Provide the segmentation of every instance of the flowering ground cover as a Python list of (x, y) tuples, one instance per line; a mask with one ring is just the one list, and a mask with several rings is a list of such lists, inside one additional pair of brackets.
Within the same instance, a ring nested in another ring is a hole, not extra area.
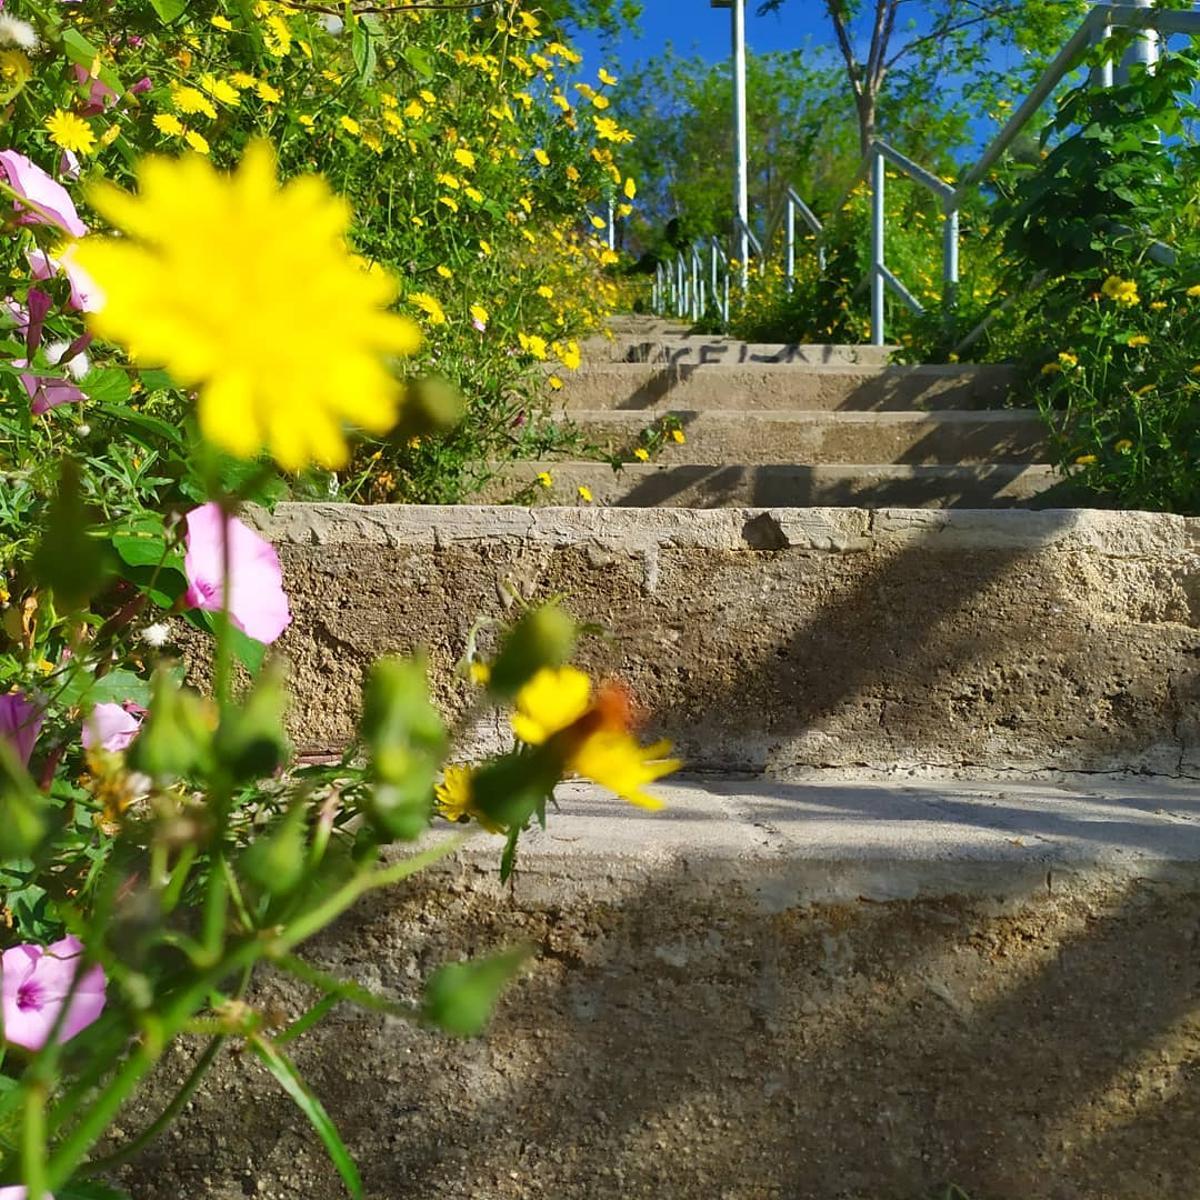
[[(654, 808), (653, 782), (676, 767), (668, 746), (639, 743), (627, 695), (570, 665), (578, 630), (557, 606), (520, 611), (509, 627), (482, 628), (460, 665), (482, 706), (509, 710), (516, 748), (485, 763), (456, 762), (454, 734), (430, 702), (422, 659), (378, 661), (367, 680), (359, 742), (335, 765), (296, 767), (283, 727), (287, 682), (270, 649), (292, 620), (277, 553), (238, 513), (288, 492), (372, 499), (457, 496), (485, 461), (556, 437), (539, 417), (556, 373), (579, 367), (578, 339), (616, 299), (594, 213), (627, 206), (637, 190), (613, 156), (627, 135), (605, 112), (612, 76), (571, 80), (580, 59), (535, 12), (502, 3), (459, 12), (332, 13), (310, 4), (83, 3), (7, 6), (0, 14), (0, 198), (6, 283), (0, 339), (0, 1041), (0, 1197), (119, 1198), (103, 1177), (171, 1125), (226, 1040), (238, 1039), (307, 1115), (353, 1197), (363, 1185), (328, 1115), (297, 1073), (285, 1047), (343, 999), (463, 1035), (476, 1034), (525, 951), (441, 968), (417, 1001), (385, 996), (311, 969), (294, 951), (362, 896), (438, 861), (474, 832), (495, 835), (500, 872), (514, 871), (521, 832), (545, 813), (561, 778), (587, 777), (634, 804)], [(176, 1037), (207, 1036), (198, 1067), (161, 1115), (115, 1153), (97, 1158), (95, 1146)], [(266, 961), (313, 988), (313, 1007), (283, 1027), (253, 1007), (252, 972)], [(187, 687), (174, 640), (184, 627), (210, 651), (205, 693)], [(383, 849), (421, 839), (420, 850), (397, 858)]]

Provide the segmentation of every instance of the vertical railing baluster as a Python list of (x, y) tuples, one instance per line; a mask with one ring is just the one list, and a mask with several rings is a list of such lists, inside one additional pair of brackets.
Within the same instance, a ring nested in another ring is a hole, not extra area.
[(794, 291), (795, 266), (795, 224), (796, 210), (794, 201), (789, 192), (786, 208), (786, 290), (789, 295)]
[(873, 146), (871, 168), (872, 203), (870, 293), (871, 303), (871, 336), (873, 345), (882, 347), (885, 343), (885, 281), (883, 271), (885, 260), (885, 159), (877, 146)]

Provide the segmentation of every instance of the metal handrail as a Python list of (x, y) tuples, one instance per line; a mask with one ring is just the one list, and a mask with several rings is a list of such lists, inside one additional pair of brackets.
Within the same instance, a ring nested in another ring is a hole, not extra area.
[[(886, 265), (885, 188), (887, 163), (938, 197), (943, 216), (943, 303), (952, 307), (959, 280), (959, 212), (968, 195), (982, 184), (994, 164), (1007, 151), (1092, 45), (1109, 39), (1115, 30), (1200, 36), (1200, 10), (1166, 10), (1136, 4), (1097, 4), (1092, 8), (991, 143), (954, 186), (949, 184), (881, 139), (873, 140), (847, 189), (832, 210), (832, 218), (842, 213), (864, 180), (870, 179), (872, 199), (872, 245), (870, 270), (855, 292), (869, 284), (871, 295), (871, 340), (876, 346), (885, 344), (884, 289), (889, 289), (914, 312), (924, 312), (919, 302)], [(781, 218), (786, 219), (785, 252), (785, 279), (789, 293), (795, 282), (795, 220), (797, 213), (816, 237), (819, 271), (825, 272), (829, 221), (822, 222), (791, 185), (767, 229), (765, 241), (772, 242)], [(764, 248), (747, 223), (735, 217), (734, 237), (744, 236), (758, 255), (760, 275), (765, 272)], [(1153, 257), (1173, 255), (1171, 248), (1156, 242), (1150, 248)], [(728, 320), (728, 258), (722, 253), (726, 266), (724, 317)], [(1101, 78), (1111, 82), (1111, 64)], [(744, 284), (747, 265), (742, 264)]]

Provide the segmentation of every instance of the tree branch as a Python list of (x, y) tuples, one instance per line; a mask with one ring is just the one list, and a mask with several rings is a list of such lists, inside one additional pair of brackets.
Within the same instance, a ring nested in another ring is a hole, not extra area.
[(1015, 11), (1016, 5), (1005, 4), (993, 8), (981, 11), (980, 15), (952, 25), (940, 27), (909, 42), (896, 52), (884, 65), (885, 71), (918, 46), (931, 41), (939, 40), (949, 35), (1004, 14), (1010, 14)]
[(825, 0), (825, 7), (832, 22), (839, 47), (846, 64), (852, 89), (856, 97), (861, 97), (863, 93), (860, 77), (860, 67), (850, 40), (844, 15), (843, 0)]

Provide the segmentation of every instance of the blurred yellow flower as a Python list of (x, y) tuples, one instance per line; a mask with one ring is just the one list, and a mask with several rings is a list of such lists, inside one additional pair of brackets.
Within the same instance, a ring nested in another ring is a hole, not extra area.
[(550, 489), (553, 485), (553, 478), (550, 472), (546, 471), (542, 471), (537, 474), (536, 479), (539, 485), (545, 489)]
[(1114, 442), (1114, 450), (1119, 453), (1127, 453), (1132, 449), (1134, 444), (1132, 440), (1128, 438), (1124, 438)]
[(1141, 334), (1136, 334), (1129, 337), (1126, 344), (1132, 348), (1144, 347), (1150, 344), (1150, 339), (1147, 335)]
[(469, 170), (476, 168), (476, 158), (473, 152), (463, 147), (458, 147), (454, 152), (453, 156), (456, 162), (461, 166)]
[(210, 22), (212, 26), (223, 31), (232, 31), (233, 25), (227, 18), (217, 13), (210, 18)]
[(568, 765), (575, 774), (588, 778), (627, 801), (650, 811), (662, 809), (663, 802), (645, 791), (645, 785), (679, 769), (681, 761), (665, 757), (670, 753), (671, 743), (664, 741), (643, 748), (628, 731), (603, 729), (584, 738), (569, 757)]
[(1104, 296), (1123, 306), (1132, 306), (1138, 304), (1140, 300), (1136, 281), (1126, 281), (1115, 275), (1111, 275), (1105, 280), (1101, 290)]
[(458, 823), (474, 819), (485, 830), (492, 833), (503, 833), (503, 829), (475, 807), (473, 791), (474, 772), (471, 768), (463, 765), (451, 764), (445, 768), (442, 782), (435, 786), (435, 804), (437, 813), (447, 820)]
[(636, 196), (637, 190), (635, 181), (632, 176), (625, 179), (623, 191), (628, 200), (633, 200)]
[(639, 447), (634, 450), (634, 457), (641, 462), (648, 462), (650, 459), (650, 455), (647, 449), (643, 447)]
[(243, 71), (235, 71), (230, 76), (230, 82), (239, 89), (244, 90), (255, 87), (256, 83), (255, 77)]
[(170, 93), (173, 106), (181, 112), (192, 115), (197, 114), (202, 114), (210, 119), (216, 119), (217, 112), (210, 100), (199, 90), (193, 87), (174, 84), (171, 88)]
[[(279, 103), (282, 99), (282, 92), (265, 80), (258, 80), (255, 84), (255, 91), (259, 98), (265, 103)], [(342, 118), (344, 122), (348, 118)]]
[(558, 375), (551, 375), (548, 379), (548, 383), (552, 390), (556, 391), (560, 390), (565, 386), (563, 381)]
[(1040, 373), (1044, 376), (1049, 376), (1061, 373), (1062, 367), (1060, 363), (1053, 361), (1043, 365)]
[(438, 198), (439, 203), (450, 209), (450, 211), (456, 214), (459, 212), (459, 206), (456, 200), (448, 196), (443, 196)]
[(472, 304), (469, 309), (472, 318), (479, 323), (486, 326), (489, 321), (489, 314), (486, 308), (478, 304)]
[(88, 320), (95, 334), (124, 346), (138, 364), (164, 366), (181, 387), (199, 391), (198, 414), (203, 436), (233, 455), (249, 459), (265, 448), (283, 468), (296, 471), (313, 462), (339, 468), (348, 460), (344, 421), (381, 435), (395, 423), (400, 391), (384, 356), (413, 354), (421, 340), (416, 324), (384, 311), (395, 295), (395, 283), (382, 271), (363, 272), (347, 249), (351, 212), (319, 176), (299, 176), (279, 186), (272, 147), (258, 140), (249, 145), (235, 174), (220, 174), (204, 157), (148, 158), (138, 166), (139, 195), (131, 195), (108, 183), (95, 186), (88, 195), (93, 207), (126, 236), (118, 238), (88, 237), (76, 245), (76, 261), (96, 282), (105, 302)]
[(547, 285), (540, 285), (536, 290), (537, 295), (546, 299), (552, 299), (554, 294), (553, 289)]
[(612, 75), (606, 69), (601, 68), (598, 73), (598, 79), (604, 84), (610, 86), (615, 86), (618, 82), (617, 78)]
[(210, 151), (209, 144), (205, 138), (195, 130), (188, 130), (184, 136), (184, 140), (189, 147), (201, 155), (208, 155)]
[(453, 273), (451, 269), (442, 264), (438, 264), (436, 268), (436, 273), (441, 277), (445, 279), (449, 279), (453, 278)]
[(686, 435), (682, 429), (672, 429), (671, 434), (672, 440), (677, 444), (681, 445), (686, 443)]
[(545, 150), (539, 147), (533, 150), (533, 156), (538, 163), (544, 167), (549, 166), (550, 160), (548, 155)]
[(575, 722), (587, 712), (591, 703), (592, 688), (589, 675), (570, 665), (557, 668), (541, 668), (518, 692), (510, 720), (513, 731), (517, 738), (529, 745), (540, 745)]
[(1096, 454), (1086, 454), (1077, 457), (1074, 461), (1076, 465), (1086, 466), (1095, 464), (1098, 460)]
[(1058, 362), (1062, 368), (1067, 369), (1073, 368), (1078, 365), (1078, 357), (1073, 353), (1069, 351), (1063, 351), (1058, 354)]
[(198, 82), (201, 88), (213, 98), (234, 108), (240, 104), (240, 94), (231, 82), (221, 79), (210, 73), (204, 73), (199, 77)]
[(593, 502), (593, 495), (590, 489), (585, 485), (579, 485), (577, 491), (579, 498), (586, 503), (590, 503)]
[(1200, 284), (1196, 284), (1188, 288), (1186, 292), (1186, 296), (1193, 298), (1200, 297)]
[(339, 119), (339, 123), (344, 130), (352, 135), (356, 135), (360, 133), (361, 127), (358, 121), (347, 114), (343, 114)]

